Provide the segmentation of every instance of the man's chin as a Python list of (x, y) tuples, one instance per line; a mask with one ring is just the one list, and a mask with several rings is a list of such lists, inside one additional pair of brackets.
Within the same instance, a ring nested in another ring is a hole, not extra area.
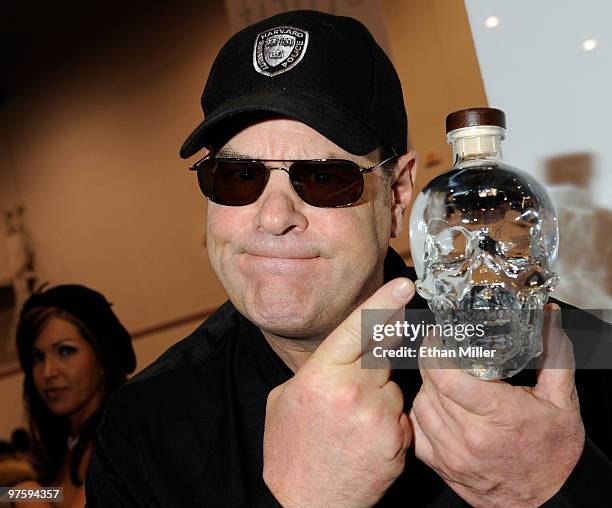
[(255, 324), (262, 329), (278, 335), (288, 336), (296, 336), (309, 328), (308, 323), (301, 317), (294, 315), (271, 314), (267, 313), (265, 314), (257, 314), (253, 316)]
[(318, 327), (314, 316), (307, 316), (289, 312), (283, 312), (283, 309), (276, 309), (272, 311), (259, 309), (252, 309), (252, 311), (247, 313), (247, 317), (264, 332), (270, 333), (280, 337), (296, 339), (305, 339), (317, 334)]

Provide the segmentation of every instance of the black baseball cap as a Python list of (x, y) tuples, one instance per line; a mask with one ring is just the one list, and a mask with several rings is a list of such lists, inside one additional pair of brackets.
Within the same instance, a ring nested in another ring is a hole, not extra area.
[(281, 13), (249, 26), (232, 36), (220, 51), (211, 69), (201, 100), (205, 119), (186, 140), (180, 150), (181, 157), (188, 158), (204, 147), (215, 146), (225, 133), (262, 113), (285, 116), (298, 120), (310, 126), (342, 148), (355, 155), (365, 155), (381, 145), (393, 148), (398, 155), (407, 152), (407, 121), (400, 80), (390, 60), (364, 25), (355, 19), (315, 11), (301, 10)]

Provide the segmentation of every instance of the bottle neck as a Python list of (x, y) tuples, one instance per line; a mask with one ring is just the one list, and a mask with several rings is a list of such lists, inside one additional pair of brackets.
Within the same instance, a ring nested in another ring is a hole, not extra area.
[(502, 141), (505, 137), (505, 129), (494, 126), (477, 126), (463, 128), (452, 131), (447, 136), (448, 142), (452, 145), (454, 165), (460, 164), (467, 161), (474, 160), (481, 160), (502, 161), (502, 152), (501, 147)]

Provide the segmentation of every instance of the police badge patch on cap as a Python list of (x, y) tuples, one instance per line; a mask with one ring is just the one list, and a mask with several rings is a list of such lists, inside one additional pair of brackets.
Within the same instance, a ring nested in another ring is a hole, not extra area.
[(307, 49), (309, 36), (308, 31), (289, 26), (282, 26), (267, 30), (258, 34), (255, 41), (253, 55), (253, 64), (256, 71), (267, 76), (274, 76), (285, 72), (296, 66), (301, 60)]

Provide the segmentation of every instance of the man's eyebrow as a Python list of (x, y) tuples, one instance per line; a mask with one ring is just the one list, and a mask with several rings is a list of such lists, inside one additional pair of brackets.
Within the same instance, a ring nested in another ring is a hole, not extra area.
[(221, 148), (215, 155), (216, 157), (227, 158), (234, 158), (251, 159), (253, 158), (249, 156), (238, 152), (231, 148)]
[[(250, 155), (244, 154), (239, 152), (235, 150), (230, 147), (226, 148), (223, 148), (216, 152), (215, 157), (224, 158), (235, 158), (242, 159), (257, 160), (257, 158)], [(316, 157), (295, 159), (286, 159), (289, 160), (300, 160), (323, 159), (338, 159), (347, 160), (348, 156), (333, 152), (327, 152), (327, 153), (320, 155)]]

